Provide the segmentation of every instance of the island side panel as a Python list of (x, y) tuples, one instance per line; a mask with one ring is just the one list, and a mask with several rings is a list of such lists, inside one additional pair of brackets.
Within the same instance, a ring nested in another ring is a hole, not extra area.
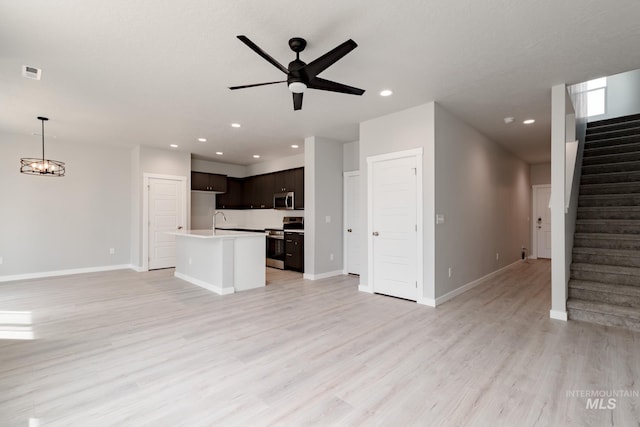
[(234, 250), (235, 260), (234, 271), (236, 291), (258, 288), (266, 286), (265, 265), (265, 257), (266, 237), (265, 235), (254, 236), (235, 239), (235, 246)]
[(233, 286), (225, 285), (223, 278), (223, 259), (222, 240), (218, 239), (207, 239), (192, 237), (187, 235), (183, 236), (178, 235), (176, 246), (177, 255), (175, 276), (221, 295), (233, 293)]

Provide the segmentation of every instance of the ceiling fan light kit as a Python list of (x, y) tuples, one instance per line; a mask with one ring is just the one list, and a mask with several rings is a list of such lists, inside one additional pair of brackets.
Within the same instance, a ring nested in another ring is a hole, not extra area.
[(42, 122), (42, 158), (20, 158), (21, 163), (20, 172), (26, 174), (45, 176), (50, 176), (61, 177), (65, 175), (66, 170), (64, 162), (54, 160), (46, 159), (44, 151), (44, 122), (50, 120), (45, 117), (38, 117), (36, 118)]
[(296, 59), (291, 61), (286, 68), (244, 35), (240, 35), (236, 37), (268, 62), (287, 75), (287, 80), (253, 84), (230, 87), (229, 89), (234, 90), (281, 83), (287, 83), (289, 89), (292, 93), (293, 98), (294, 110), (300, 110), (302, 106), (303, 93), (309, 88), (314, 89), (356, 95), (363, 95), (364, 90), (317, 77), (318, 75), (357, 47), (356, 43), (350, 39), (311, 62), (307, 64), (300, 59), (300, 54), (305, 48), (307, 43), (305, 39), (296, 37), (289, 40), (289, 46), (296, 54)]

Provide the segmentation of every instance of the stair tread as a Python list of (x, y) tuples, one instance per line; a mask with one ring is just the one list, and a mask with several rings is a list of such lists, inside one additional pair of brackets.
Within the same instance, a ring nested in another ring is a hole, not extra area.
[(613, 165), (617, 166), (625, 164), (636, 164), (640, 163), (640, 160), (634, 160), (630, 161), (622, 162), (604, 163), (600, 164), (588, 165), (583, 166), (583, 168), (590, 167), (598, 167), (609, 166), (609, 165), (613, 166)]
[(581, 189), (608, 188), (631, 187), (635, 187), (640, 185), (640, 182), (636, 181), (629, 181), (627, 182), (605, 183), (596, 183), (580, 184)]
[(634, 205), (632, 206), (584, 206), (578, 207), (578, 211), (590, 211), (588, 212), (595, 211), (640, 211), (640, 205)]
[(602, 239), (628, 240), (640, 240), (640, 236), (631, 234), (604, 233), (590, 233), (578, 232), (580, 233), (575, 233), (575, 237), (583, 238)]
[(640, 320), (640, 308), (630, 307), (584, 300), (569, 298), (567, 301), (567, 308), (570, 309), (589, 311), (604, 314), (635, 319)]
[(602, 248), (580, 247), (573, 247), (573, 253), (587, 254), (604, 255), (613, 255), (623, 257), (640, 257), (640, 251), (636, 250), (626, 249), (606, 249)]
[(594, 129), (599, 128), (632, 122), (636, 121), (640, 121), (640, 114), (633, 114), (629, 115), (608, 119), (604, 119), (595, 121), (591, 121), (587, 123), (587, 129)]
[(592, 152), (607, 150), (624, 147), (626, 148), (633, 147), (637, 147), (640, 152), (640, 142), (633, 142), (621, 143), (616, 145), (598, 146), (593, 147), (588, 146), (592, 143), (595, 143), (595, 141), (589, 141), (585, 142), (584, 151), (585, 153)]
[(619, 225), (640, 225), (640, 219), (577, 219), (575, 224), (583, 224), (581, 225), (589, 224), (598, 225), (602, 224)]
[[(584, 158), (585, 161), (590, 161), (594, 159), (610, 159), (628, 156), (636, 156), (639, 154), (638, 151), (630, 151), (632, 152), (613, 153), (605, 154), (591, 155), (587, 157)], [(619, 162), (610, 162), (613, 163), (621, 163)], [(627, 160), (630, 161), (636, 161), (634, 160)], [(609, 148), (611, 147), (606, 147)]]
[(581, 195), (578, 197), (583, 198), (595, 199), (610, 198), (615, 198), (636, 197), (640, 197), (640, 193), (624, 193), (622, 194), (616, 193), (614, 194), (587, 194)]
[(569, 288), (587, 290), (597, 292), (604, 292), (613, 294), (640, 297), (640, 287), (625, 285), (613, 284), (600, 282), (572, 279), (569, 282)]
[(626, 267), (621, 266), (600, 264), (578, 263), (571, 263), (571, 270), (576, 270), (596, 272), (610, 274), (624, 275), (631, 276), (638, 276), (640, 281), (640, 268), (636, 267)]

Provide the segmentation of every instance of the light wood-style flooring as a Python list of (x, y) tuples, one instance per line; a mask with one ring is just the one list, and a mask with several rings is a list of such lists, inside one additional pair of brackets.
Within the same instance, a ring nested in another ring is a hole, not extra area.
[(32, 329), (34, 340), (0, 340), (0, 426), (156, 426), (370, 425), (405, 426), (637, 426), (640, 419), (640, 398), (618, 397), (615, 409), (586, 409), (587, 398), (567, 395), (576, 391), (640, 390), (640, 333), (577, 322), (549, 320), (550, 262), (532, 261), (518, 264), (435, 309), (404, 300), (358, 292), (358, 277), (346, 276), (315, 281), (303, 280), (299, 274), (268, 269), (268, 287), (221, 297), (173, 277), (173, 269), (142, 273), (122, 271), (0, 283), (1, 330), (19, 326)]

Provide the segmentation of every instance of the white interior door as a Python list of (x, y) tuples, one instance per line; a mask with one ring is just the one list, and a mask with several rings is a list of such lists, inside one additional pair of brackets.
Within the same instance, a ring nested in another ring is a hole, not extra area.
[(551, 258), (551, 212), (549, 206), (551, 191), (551, 186), (536, 186), (534, 189), (535, 208), (534, 217), (534, 221), (536, 245), (536, 252), (535, 256), (539, 258)]
[(149, 269), (157, 269), (175, 267), (175, 240), (176, 236), (165, 233), (169, 231), (176, 231), (184, 228), (186, 221), (186, 201), (184, 191), (184, 181), (160, 178), (149, 178), (148, 196), (149, 216), (148, 221), (149, 229), (148, 233), (149, 239)]
[(344, 237), (345, 241), (345, 269), (348, 274), (360, 274), (360, 241), (361, 235), (359, 215), (360, 211), (360, 177), (358, 173), (345, 173), (344, 180), (345, 217), (344, 221), (345, 227)]
[(417, 198), (417, 182), (416, 157), (406, 157), (379, 161), (371, 163), (371, 203), (372, 209), (371, 228), (372, 268), (372, 283), (374, 292), (416, 301), (418, 296), (417, 283)]

